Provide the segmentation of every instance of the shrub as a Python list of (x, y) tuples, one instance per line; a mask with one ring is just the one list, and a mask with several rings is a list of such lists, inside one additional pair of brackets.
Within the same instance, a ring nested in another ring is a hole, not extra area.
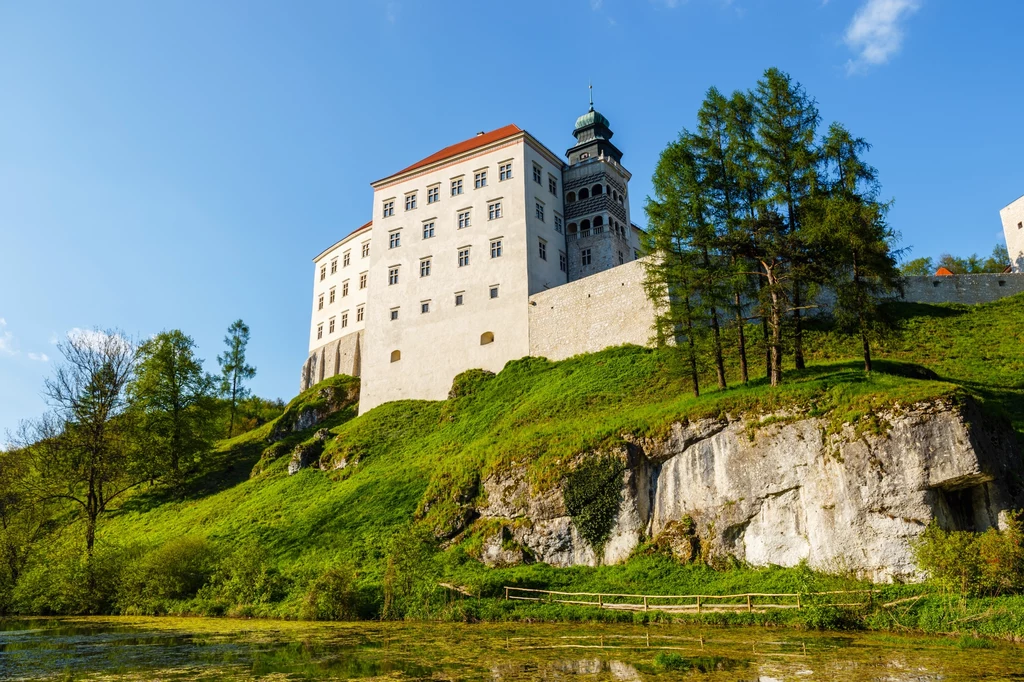
[(429, 615), (432, 598), (438, 594), (438, 568), (434, 561), (436, 541), (432, 532), (424, 526), (413, 526), (394, 536), (389, 544), (383, 583), (383, 596), (382, 619), (402, 619), (408, 617), (425, 617)]
[(98, 543), (91, 558), (86, 555), (84, 548), (77, 541), (59, 540), (44, 553), (40, 553), (21, 575), (12, 595), (12, 611), (31, 614), (91, 615), (111, 612), (124, 565), (138, 552), (137, 548), (127, 548)]
[(192, 598), (211, 580), (217, 568), (218, 554), (216, 547), (209, 541), (203, 538), (186, 536), (172, 540), (128, 563), (122, 575), (118, 591), (117, 605), (119, 610), (126, 613), (156, 613), (165, 612), (167, 600), (180, 600)]
[(311, 582), (303, 597), (301, 614), (303, 619), (312, 620), (355, 620), (358, 616), (358, 593), (355, 586), (357, 576), (354, 570), (346, 565), (327, 569), (321, 575)]
[(565, 476), (563, 495), (565, 506), (581, 536), (594, 548), (599, 560), (604, 546), (618, 516), (621, 499), (622, 475), (625, 469), (623, 462), (614, 456), (606, 455), (585, 460)]
[(1005, 530), (1001, 531), (991, 528), (980, 534), (967, 531), (945, 531), (933, 521), (912, 547), (918, 567), (928, 573), (932, 581), (946, 591), (964, 596), (984, 596), (1018, 592), (1024, 589), (1024, 532), (1022, 528), (1020, 512), (1008, 514)]
[(205, 601), (212, 601), (226, 607), (248, 607), (268, 604), (279, 600), (285, 595), (285, 582), (277, 569), (271, 564), (265, 549), (254, 541), (249, 541), (244, 544), (220, 561), (212, 580), (199, 591), (198, 596)]

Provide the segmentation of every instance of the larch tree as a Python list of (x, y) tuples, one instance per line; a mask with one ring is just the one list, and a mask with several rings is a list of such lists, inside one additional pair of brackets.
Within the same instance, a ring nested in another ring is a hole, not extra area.
[(228, 399), (230, 415), (228, 436), (234, 435), (234, 427), (239, 403), (249, 395), (249, 389), (244, 383), (256, 375), (256, 368), (248, 365), (246, 361), (246, 350), (250, 332), (249, 327), (239, 318), (229, 326), (227, 335), (224, 340), (227, 350), (217, 358), (222, 371), (221, 392)]

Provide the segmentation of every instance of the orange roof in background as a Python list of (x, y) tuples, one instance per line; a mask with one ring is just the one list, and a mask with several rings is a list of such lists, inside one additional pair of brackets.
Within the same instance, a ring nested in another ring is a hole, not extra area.
[(495, 130), (481, 134), (445, 148), (425, 158), (420, 161), (389, 176), (399, 175), (473, 150), (522, 132), (521, 128), (514, 124), (510, 124)]
[(955, 274), (944, 267), (940, 267), (935, 271), (935, 276), (952, 276)]
[(371, 226), (373, 222), (371, 218), (371, 220), (359, 227), (354, 230), (344, 237), (343, 240)]

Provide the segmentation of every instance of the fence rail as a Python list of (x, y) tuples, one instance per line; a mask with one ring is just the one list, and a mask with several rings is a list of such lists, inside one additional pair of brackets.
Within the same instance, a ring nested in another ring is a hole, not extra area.
[(505, 586), (505, 599), (590, 606), (610, 610), (643, 611), (659, 611), (679, 613), (738, 612), (764, 612), (774, 609), (800, 609), (806, 606), (809, 598), (813, 600), (831, 597), (862, 595), (865, 599), (840, 603), (834, 599), (822, 603), (837, 607), (867, 607), (873, 604), (876, 589), (806, 593), (740, 593), (724, 595), (653, 595), (613, 593), (567, 592)]

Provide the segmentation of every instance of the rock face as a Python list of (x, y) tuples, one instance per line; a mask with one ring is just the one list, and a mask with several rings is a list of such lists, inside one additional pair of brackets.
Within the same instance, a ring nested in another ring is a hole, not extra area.
[[(999, 525), (1001, 514), (1019, 504), (1007, 482), (1024, 480), (1012, 430), (985, 422), (974, 404), (939, 399), (882, 415), (883, 434), (864, 434), (847, 425), (830, 435), (825, 420), (773, 414), (771, 420), (717, 419), (674, 425), (666, 438), (634, 441), (616, 453), (626, 462), (618, 519), (603, 550), (602, 563), (622, 562), (644, 538), (653, 538), (682, 560), (684, 554), (731, 555), (750, 564), (791, 566), (803, 561), (820, 570), (850, 570), (878, 580), (917, 578), (909, 543), (935, 518), (943, 527), (980, 530)], [(539, 560), (561, 566), (596, 563), (595, 551), (576, 532), (558, 489), (532, 496), (521, 472), (492, 477), (483, 483), (487, 501), (478, 511), (483, 518), (519, 519), (512, 537)]]

